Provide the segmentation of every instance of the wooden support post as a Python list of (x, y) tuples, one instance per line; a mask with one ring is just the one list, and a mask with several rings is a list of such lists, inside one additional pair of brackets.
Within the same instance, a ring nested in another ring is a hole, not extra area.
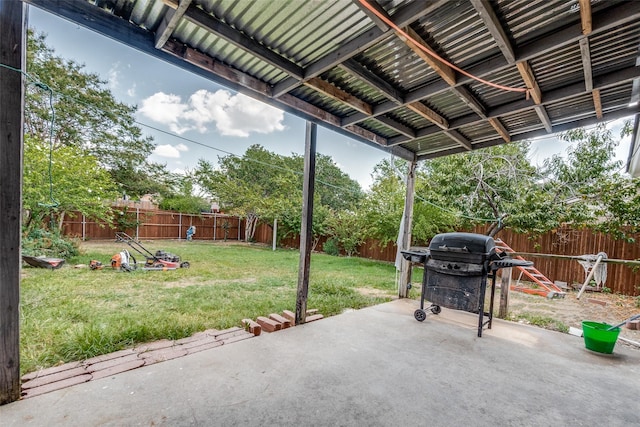
[(500, 300), (498, 318), (506, 319), (508, 312), (508, 302), (511, 283), (512, 277), (512, 267), (501, 268), (501, 279)]
[[(413, 214), (413, 208), (415, 196), (415, 171), (417, 163), (414, 159), (409, 165), (406, 182), (406, 188), (405, 203), (403, 219), (403, 232), (399, 250), (409, 250), (411, 243), (411, 233)], [(403, 258), (401, 261), (401, 267), (398, 286), (398, 294), (399, 298), (408, 298), (408, 285), (411, 281), (411, 262)]]
[(313, 204), (315, 180), (316, 154), (317, 124), (307, 121), (305, 139), (305, 151), (303, 185), (303, 196), (302, 219), (300, 238), (300, 256), (298, 278), (295, 325), (305, 324), (309, 281), (312, 238)]
[(579, 292), (576, 298), (577, 299), (579, 300), (583, 292), (585, 291), (586, 287), (594, 275), (596, 270), (603, 259), (603, 255), (599, 255), (596, 260), (584, 283)]
[[(20, 367), (19, 302), (21, 255), (21, 220), (23, 141), (24, 80), (22, 73), (0, 66), (0, 180), (2, 184), (0, 188), (0, 405), (15, 401), (20, 398)], [(18, 70), (25, 70), (26, 34), (26, 7), (21, 1), (0, 1), (0, 63)]]

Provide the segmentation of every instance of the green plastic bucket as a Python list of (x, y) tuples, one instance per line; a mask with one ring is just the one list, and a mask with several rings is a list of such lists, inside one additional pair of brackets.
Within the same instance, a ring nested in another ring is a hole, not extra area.
[(620, 327), (618, 327), (610, 331), (606, 330), (613, 326), (605, 323), (587, 321), (583, 321), (582, 324), (585, 347), (590, 350), (601, 353), (610, 354), (612, 353), (620, 331)]

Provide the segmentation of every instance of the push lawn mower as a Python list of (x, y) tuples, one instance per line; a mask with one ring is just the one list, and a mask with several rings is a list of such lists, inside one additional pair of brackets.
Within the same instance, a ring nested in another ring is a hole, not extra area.
[(116, 241), (126, 243), (134, 250), (146, 258), (145, 266), (143, 268), (148, 270), (159, 269), (157, 270), (165, 269), (190, 268), (190, 263), (185, 261), (181, 261), (180, 256), (160, 250), (159, 250), (154, 254), (147, 249), (139, 242), (134, 239), (130, 236), (123, 232), (116, 232)]

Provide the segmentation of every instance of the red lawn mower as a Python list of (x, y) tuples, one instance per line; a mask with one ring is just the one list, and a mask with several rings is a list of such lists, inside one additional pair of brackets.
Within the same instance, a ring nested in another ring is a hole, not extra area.
[(159, 250), (154, 254), (147, 249), (139, 242), (134, 239), (130, 236), (123, 232), (116, 232), (116, 241), (128, 244), (131, 248), (146, 258), (146, 261), (143, 269), (148, 270), (161, 270), (183, 268), (190, 268), (190, 263), (185, 261), (181, 261), (180, 256), (160, 250)]

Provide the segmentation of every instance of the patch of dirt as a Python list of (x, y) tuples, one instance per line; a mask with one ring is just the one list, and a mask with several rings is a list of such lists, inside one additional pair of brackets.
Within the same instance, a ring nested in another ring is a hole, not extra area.
[(397, 299), (397, 295), (393, 296), (390, 295), (388, 291), (378, 289), (368, 288), (356, 288), (357, 292), (364, 296), (379, 297), (390, 297), (394, 299)]
[[(578, 291), (568, 291), (564, 298), (549, 299), (541, 296), (525, 294), (521, 292), (511, 291), (509, 295), (509, 311), (511, 318), (520, 318), (523, 323), (527, 323), (527, 318), (533, 317), (550, 318), (569, 327), (582, 328), (581, 322), (585, 320), (599, 322), (604, 322), (611, 325), (615, 325), (635, 315), (640, 314), (639, 299), (635, 297), (596, 292), (584, 292), (579, 301), (577, 297)], [(625, 326), (622, 326), (620, 336), (640, 343), (640, 330), (630, 330)], [(495, 305), (499, 304), (499, 295), (496, 295)]]

